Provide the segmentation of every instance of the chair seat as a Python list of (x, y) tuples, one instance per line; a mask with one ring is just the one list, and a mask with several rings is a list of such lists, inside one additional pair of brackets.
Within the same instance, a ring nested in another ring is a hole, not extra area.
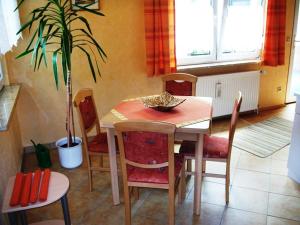
[[(88, 143), (88, 149), (90, 152), (103, 153), (108, 153), (108, 147), (107, 134), (105, 133), (101, 133), (97, 135)], [(117, 153), (119, 152), (118, 149), (117, 139), (115, 139), (116, 143)]]
[[(161, 168), (155, 169), (147, 169), (128, 166), (127, 169), (128, 181), (131, 182), (156, 183), (159, 184), (168, 184), (168, 167)], [(183, 165), (183, 156), (180, 154), (174, 154), (175, 167), (174, 174), (175, 172), (175, 177), (178, 177)]]
[[(225, 138), (213, 136), (204, 135), (203, 156), (205, 158), (221, 158), (226, 159), (228, 155), (228, 148), (229, 142), (227, 138)], [(190, 141), (183, 141), (180, 148), (180, 153), (186, 155), (186, 156), (195, 157), (195, 144), (197, 143)]]

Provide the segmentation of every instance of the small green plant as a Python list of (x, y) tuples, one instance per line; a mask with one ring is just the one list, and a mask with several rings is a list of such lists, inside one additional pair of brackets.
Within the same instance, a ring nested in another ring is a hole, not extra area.
[[(83, 52), (87, 59), (94, 81), (96, 82), (96, 75), (101, 75), (97, 59), (100, 58), (104, 61), (107, 56), (101, 46), (94, 38), (88, 20), (84, 17), (79, 15), (78, 11), (73, 11), (71, 1), (69, 0), (46, 0), (44, 6), (42, 6), (32, 10), (29, 15), (31, 19), (22, 26), (18, 33), (19, 33), (27, 29), (30, 31), (35, 27), (27, 47), (17, 58), (22, 57), (31, 53), (31, 64), (34, 65), (34, 70), (39, 69), (43, 60), (46, 68), (49, 60), (47, 57), (50, 51), (51, 56), (52, 68), (55, 82), (57, 89), (59, 84), (58, 67), (58, 59), (60, 59), (62, 71), (63, 79), (67, 89), (67, 105), (66, 128), (68, 141), (67, 146), (68, 147), (75, 145), (75, 134), (73, 113), (72, 100), (72, 82), (71, 78), (72, 64), (72, 56), (75, 49)], [(89, 8), (93, 3), (84, 5), (75, 4), (73, 5), (82, 10), (99, 16), (105, 16), (100, 12)], [(18, 9), (27, 0), (20, 0), (17, 7)], [(79, 20), (81, 25), (76, 27), (72, 25)]]

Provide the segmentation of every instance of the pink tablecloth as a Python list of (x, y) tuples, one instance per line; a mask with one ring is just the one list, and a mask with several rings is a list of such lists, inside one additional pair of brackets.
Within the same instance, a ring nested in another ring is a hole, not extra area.
[(153, 109), (145, 107), (140, 99), (136, 99), (132, 100), (124, 101), (117, 105), (112, 111), (115, 116), (122, 120), (141, 120), (162, 121), (175, 124), (178, 127), (180, 127), (204, 121), (210, 119), (212, 111), (211, 103), (204, 100), (196, 97), (185, 97), (186, 101), (174, 108), (168, 112), (163, 112), (157, 111)]

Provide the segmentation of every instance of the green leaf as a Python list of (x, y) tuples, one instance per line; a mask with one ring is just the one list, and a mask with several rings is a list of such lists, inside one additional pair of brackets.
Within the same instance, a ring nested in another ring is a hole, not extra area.
[(18, 59), (32, 52), (33, 52), (34, 49), (27, 50), (26, 48), (26, 50), (17, 56), (16, 59)]
[(24, 1), (25, 0), (20, 0), (20, 1), (17, 6), (14, 10), (14, 12), (19, 8)]
[(27, 50), (30, 48), (33, 42), (33, 41), (37, 34), (38, 30), (36, 30), (32, 37), (31, 38), (31, 39), (26, 49)]
[(95, 71), (93, 65), (93, 63), (89, 54), (85, 49), (78, 45), (77, 47), (83, 51), (86, 55), (89, 63), (89, 66), (91, 70), (93, 77), (94, 81), (96, 82), (96, 78)]
[(52, 57), (52, 61), (53, 67), (54, 77), (57, 90), (58, 88), (58, 76), (57, 61), (57, 55), (60, 49), (58, 49), (54, 51)]
[(83, 29), (80, 30), (87, 35), (93, 42), (97, 48), (97, 49), (99, 53), (99, 54), (104, 62), (105, 62), (104, 56), (106, 58), (107, 56), (103, 49), (101, 47), (95, 39)]
[(22, 25), (18, 32), (16, 34), (18, 35), (19, 34), (29, 26), (31, 26), (31, 25), (34, 21), (38, 19), (39, 18), (34, 18), (32, 19), (28, 22)]
[(71, 69), (71, 57), (70, 46), (68, 32), (64, 30), (63, 32), (62, 41), (62, 48), (65, 53), (66, 62), (69, 70)]
[(89, 24), (87, 20), (88, 19), (83, 18), (85, 17), (80, 16), (76, 18), (79, 19), (84, 23), (85, 23), (86, 26), (90, 34), (92, 34), (92, 32)]
[(46, 52), (46, 44), (47, 44), (45, 39), (42, 43), (42, 55), (44, 59), (45, 66), (47, 67), (47, 63)]
[(67, 82), (67, 71), (68, 71), (67, 67), (66, 58), (64, 54), (64, 50), (62, 53), (62, 61), (63, 75), (65, 86)]
[(89, 9), (88, 6), (91, 5), (91, 4), (84, 6), (77, 4), (73, 4), (73, 6), (78, 7), (78, 8), (93, 14), (101, 16), (105, 16), (104, 14), (96, 10)]
[(39, 59), (37, 69), (39, 70), (43, 57), (43, 53), (41, 53)]

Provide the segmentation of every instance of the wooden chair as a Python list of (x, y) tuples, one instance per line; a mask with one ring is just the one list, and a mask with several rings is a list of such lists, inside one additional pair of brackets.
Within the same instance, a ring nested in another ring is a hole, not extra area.
[(163, 91), (166, 91), (173, 95), (188, 96), (195, 96), (196, 92), (196, 87), (197, 77), (193, 75), (185, 73), (172, 73), (174, 74), (169, 74), (162, 76), (163, 86)]
[[(229, 200), (230, 173), (230, 163), (232, 146), (234, 135), (239, 114), (240, 108), (242, 101), (242, 96), (239, 92), (239, 97), (235, 101), (229, 129), (229, 136), (230, 137), (226, 138), (204, 135), (203, 156), (203, 167), (202, 176), (208, 177), (225, 178), (226, 180), (225, 190), (226, 194), (225, 198), (226, 200), (226, 204), (228, 204)], [(226, 164), (226, 171), (225, 175), (219, 174), (206, 173), (205, 168), (206, 161), (225, 162)], [(190, 160), (195, 158), (195, 142), (188, 141), (184, 141), (181, 146), (180, 151), (181, 154), (184, 154), (184, 163), (186, 163), (186, 160)], [(186, 172), (186, 174), (193, 174), (193, 172)]]
[[(166, 91), (173, 95), (184, 96), (195, 96), (196, 94), (196, 88), (197, 76), (185, 73), (171, 73), (173, 74), (169, 74), (162, 76), (163, 86), (163, 91)], [(187, 160), (187, 170), (191, 172), (191, 160)], [(176, 145), (177, 144), (181, 144), (183, 140), (175, 140)]]
[[(167, 189), (169, 194), (169, 225), (174, 225), (175, 217), (175, 185), (181, 180), (180, 176), (184, 177), (183, 160), (183, 156), (178, 154), (174, 154), (174, 134), (176, 127), (172, 124), (158, 122), (128, 121), (115, 123), (115, 129), (118, 137), (118, 141), (120, 149), (121, 168), (123, 176), (125, 211), (126, 225), (131, 225), (131, 210), (130, 187), (145, 187), (152, 188)], [(182, 199), (182, 189), (180, 188), (183, 184), (180, 181), (179, 190), (179, 200)]]
[[(84, 147), (87, 160), (88, 169), (89, 185), (90, 191), (92, 191), (93, 182), (92, 181), (92, 171), (110, 171), (110, 167), (103, 167), (103, 157), (108, 156), (108, 152), (107, 133), (101, 133), (100, 127), (99, 120), (97, 113), (93, 96), (93, 92), (92, 89), (85, 88), (78, 91), (75, 96), (73, 101), (74, 105), (77, 110), (83, 141), (83, 145)], [(94, 166), (92, 162), (92, 156), (99, 157), (100, 161), (98, 166)], [(96, 136), (92, 138), (87, 135), (95, 128), (96, 132)]]

